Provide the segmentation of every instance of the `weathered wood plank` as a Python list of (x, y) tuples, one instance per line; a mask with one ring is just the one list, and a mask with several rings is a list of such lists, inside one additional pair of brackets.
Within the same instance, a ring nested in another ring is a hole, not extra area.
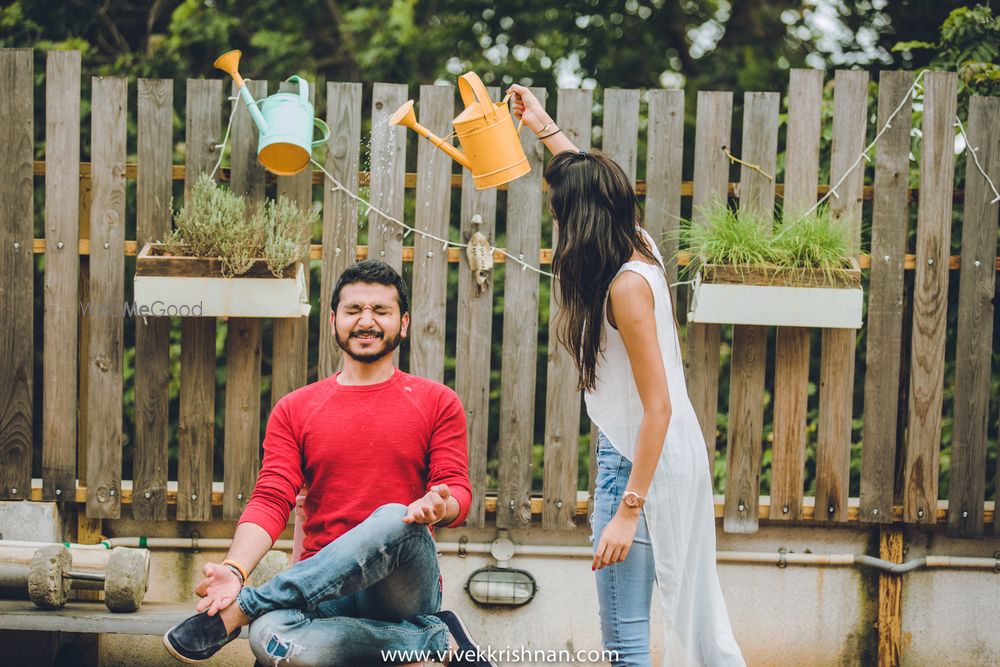
[[(166, 492), (168, 472), (168, 394), (165, 390), (170, 380), (169, 353), (170, 317), (136, 317), (135, 322), (135, 438), (132, 511), (134, 518), (145, 520), (166, 520)], [(170, 232), (172, 207), (172, 163), (173, 81), (140, 79), (138, 83), (138, 117), (137, 244), (161, 240)]]
[[(879, 581), (878, 596), (878, 666), (883, 667), (898, 667), (901, 663), (902, 635), (902, 576), (881, 571), (878, 576)], [(902, 527), (880, 526), (880, 541), (879, 558), (894, 563), (902, 563), (904, 559), (904, 533)]]
[[(822, 335), (819, 418), (816, 453), (816, 520), (821, 521), (843, 521), (847, 519), (855, 355), (855, 331), (848, 329), (824, 329)], [(865, 129), (867, 125), (867, 72), (839, 70), (835, 75), (834, 111), (830, 177), (831, 187), (850, 169), (865, 146)], [(857, 165), (837, 189), (838, 195), (830, 198), (829, 209), (833, 218), (851, 229), (850, 237), (854, 253), (859, 252), (864, 161)]]
[[(272, 355), (271, 404), (272, 408), (282, 396), (308, 383), (308, 339), (309, 317), (298, 318), (277, 318), (273, 320)], [(295, 176), (277, 177), (277, 198), (284, 197), (297, 204), (301, 210), (308, 211), (312, 206), (312, 163), (308, 168)], [(308, 249), (302, 258), (306, 274), (306, 290), (308, 295), (311, 279), (310, 263)], [(315, 105), (316, 87), (310, 88), (310, 99)]]
[(907, 438), (905, 448), (903, 499), (905, 522), (933, 523), (938, 496), (938, 477), (942, 411), (948, 283), (948, 259), (950, 246), (954, 173), (954, 123), (957, 99), (957, 74), (944, 72), (930, 72), (924, 77), (925, 93), (923, 114), (920, 187), (922, 195), (918, 206), (916, 255), (917, 259), (914, 282), (913, 315)]
[(616, 89), (612, 88), (605, 91), (604, 104), (604, 119), (602, 135), (602, 151), (608, 155), (622, 167), (631, 182), (635, 185), (637, 169), (638, 139), (639, 89)]
[[(337, 279), (345, 269), (353, 264), (358, 233), (358, 204), (348, 194), (337, 189), (328, 177), (324, 177), (323, 231), (322, 241), (323, 253), (320, 287), (319, 348), (318, 379), (330, 377), (339, 368), (341, 352), (331, 332), (329, 314), (331, 298)], [(326, 118), (332, 132), (327, 147), (325, 169), (351, 193), (358, 195), (358, 177), (361, 123), (362, 83), (327, 83), (327, 105)]]
[[(749, 326), (733, 326), (733, 356), (731, 366), (729, 428), (727, 460), (726, 505), (724, 528), (727, 532), (754, 533), (758, 527), (758, 504), (760, 492), (760, 474), (763, 440), (764, 378), (766, 365), (767, 327)], [(742, 160), (759, 166), (767, 174), (775, 174), (778, 130), (779, 93), (747, 92), (744, 101)], [(775, 189), (774, 182), (756, 170), (743, 166), (741, 172), (739, 214), (753, 214), (766, 221), (773, 220)]]
[(33, 284), (34, 262), (32, 251), (33, 225), (33, 188), (32, 167), (34, 139), (33, 104), (33, 65), (31, 49), (2, 49), (0, 53), (0, 83), (4, 92), (0, 99), (0, 115), (5, 121), (0, 126), (0, 248), (6, 249), (0, 255), (0, 311), (5, 315), (0, 335), (0, 376), (4, 385), (0, 395), (0, 499), (23, 499), (28, 497), (32, 472), (33, 340)]
[[(224, 440), (224, 480), (223, 519), (238, 519), (250, 498), (260, 465), (260, 435), (261, 320), (257, 318), (234, 318), (228, 318), (226, 349), (226, 369)], [(266, 172), (257, 159), (258, 131), (245, 105), (239, 104), (232, 129), (231, 186), (233, 192), (246, 197), (250, 210), (264, 201)], [(263, 99), (267, 94), (267, 81), (252, 81), (247, 83), (255, 99)]]
[[(211, 487), (214, 476), (216, 326), (215, 318), (190, 318), (182, 318), (178, 436), (178, 478), (177, 519), (183, 521), (207, 521), (212, 518)], [(187, 81), (186, 123), (186, 165), (185, 196), (187, 200), (199, 174), (212, 172), (218, 154), (215, 146), (221, 136), (222, 81), (217, 79)]]
[[(996, 240), (999, 203), (991, 203), (995, 195), (969, 155), (966, 165), (966, 191), (962, 227), (962, 247), (957, 330), (953, 438), (951, 454), (951, 478), (949, 487), (948, 522), (950, 534), (961, 537), (982, 537), (983, 521), (993, 331), (995, 320), (993, 299), (996, 281)], [(970, 99), (968, 132), (970, 150), (975, 150), (983, 169), (994, 183), (1000, 182), (1000, 99), (975, 96)]]
[[(797, 520), (801, 517), (807, 440), (808, 387), (811, 333), (803, 327), (779, 327), (776, 331), (772, 462), (770, 518), (774, 520)], [(790, 76), (783, 214), (785, 220), (793, 220), (815, 204), (818, 180), (823, 72), (818, 70), (793, 69)]]
[(863, 441), (860, 492), (860, 520), (873, 523), (892, 523), (894, 477), (898, 431), (897, 426), (902, 358), (902, 336), (904, 301), (904, 258), (909, 214), (907, 196), (912, 105), (907, 93), (915, 76), (910, 72), (882, 72), (880, 76), (877, 126), (881, 129), (901, 101), (903, 106), (879, 142), (875, 158), (875, 189), (871, 248), (872, 258), (868, 302)]
[[(410, 335), (410, 372), (440, 382), (444, 381), (448, 262), (446, 249), (438, 242), (416, 234), (413, 240), (414, 248)], [(428, 141), (419, 141), (418, 146), (415, 227), (442, 239), (448, 239), (451, 201), (451, 175), (453, 162), (449, 156)], [(446, 136), (450, 131), (455, 102), (453, 86), (423, 85), (420, 89), (420, 123), (439, 136)]]
[(71, 501), (76, 480), (76, 448), (78, 397), (78, 377), (79, 255), (75, 250), (79, 235), (81, 54), (77, 51), (48, 51), (47, 56), (46, 79), (46, 120), (45, 155), (47, 170), (45, 181), (45, 307), (43, 339), (43, 394), (42, 490), (45, 500)]
[[(517, 509), (513, 512), (500, 511), (497, 515), (497, 527), (531, 527), (532, 458), (535, 408), (539, 273), (508, 262), (504, 270), (504, 304), (500, 417), (498, 508), (509, 508), (512, 502)], [(506, 220), (507, 250), (511, 255), (533, 263), (540, 250), (541, 240), (543, 145), (531, 131), (520, 133), (521, 142), (532, 172), (508, 184)], [(531, 88), (542, 104), (546, 103), (546, 91), (542, 88)], [(576, 471), (572, 469), (572, 483), (576, 481)]]
[[(697, 110), (692, 218), (695, 223), (702, 224), (709, 209), (726, 201), (728, 186), (729, 163), (721, 147), (730, 145), (733, 96), (731, 92), (717, 92), (699, 91), (697, 101)], [(719, 324), (689, 323), (687, 329), (685, 372), (689, 396), (699, 420), (707, 447), (710, 469), (714, 463), (716, 446), (719, 362), (721, 339), (721, 329)]]
[[(408, 91), (405, 84), (374, 83), (372, 105), (371, 168), (370, 202), (374, 207), (399, 220), (403, 220), (404, 204), (406, 128), (389, 123), (389, 118), (394, 111), (407, 100)], [(373, 211), (368, 214), (368, 243), (371, 257), (380, 259), (400, 272), (402, 268), (403, 229)]]
[[(543, 499), (542, 524), (544, 529), (574, 530), (580, 431), (581, 392), (578, 388), (578, 374), (570, 352), (557, 340), (554, 323), (559, 311), (557, 295), (558, 281), (553, 278), (550, 294), (547, 347), (545, 434), (543, 457)], [(557, 124), (568, 138), (581, 150), (590, 150), (592, 104), (592, 90), (576, 89), (561, 89), (558, 94)], [(552, 247), (557, 246), (558, 228), (553, 224)], [(590, 468), (593, 473), (595, 467), (592, 450)], [(592, 483), (589, 487), (591, 499), (594, 491)]]
[(89, 371), (88, 421), (89, 435), (87, 482), (87, 516), (91, 518), (119, 518), (121, 513), (123, 361), (123, 316), (115, 308), (124, 302), (125, 175), (127, 126), (127, 83), (125, 79), (94, 77), (92, 87), (92, 192), (90, 236), (95, 253), (90, 256), (90, 301), (95, 310), (90, 320)]
[[(466, 260), (459, 265), (458, 303), (456, 341), (456, 391), (466, 411), (469, 455), (469, 473), (472, 491), (472, 501), (467, 521), (470, 526), (481, 527), (485, 521), (485, 496), (487, 481), (486, 473), (488, 450), (490, 374), (491, 361), (493, 278), (491, 274), (489, 285), (480, 292)], [(463, 182), (461, 204), (461, 237), (464, 243), (475, 232), (481, 232), (493, 245), (496, 217), (497, 189), (476, 190), (469, 170), (463, 168)], [(489, 87), (488, 92), (494, 100), (500, 91), (494, 87)], [(518, 509), (509, 507), (498, 509), (498, 514)]]
[[(659, 90), (648, 91), (648, 117), (646, 175), (645, 226), (657, 244), (664, 259), (667, 280), (672, 286), (677, 280), (677, 261), (675, 256), (678, 249), (677, 231), (681, 212), (681, 190), (683, 158), (684, 104), (684, 90)], [(671, 290), (672, 304), (676, 313), (677, 289), (675, 285)]]

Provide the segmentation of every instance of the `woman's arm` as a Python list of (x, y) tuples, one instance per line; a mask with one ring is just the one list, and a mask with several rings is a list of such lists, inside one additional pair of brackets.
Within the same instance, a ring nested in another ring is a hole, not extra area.
[[(663, 448), (671, 416), (671, 407), (668, 387), (657, 336), (652, 291), (644, 278), (635, 272), (625, 271), (612, 282), (609, 295), (612, 316), (624, 343), (643, 408), (643, 413), (626, 492), (634, 492), (644, 498), (648, 491)], [(593, 564), (594, 569), (623, 561), (628, 554), (642, 509), (629, 507), (622, 502), (615, 516), (602, 533)]]
[(558, 127), (543, 107), (535, 95), (526, 87), (515, 84), (510, 86), (507, 92), (513, 94), (514, 116), (519, 119), (541, 139), (545, 145), (554, 155), (564, 151), (577, 151), (578, 149)]

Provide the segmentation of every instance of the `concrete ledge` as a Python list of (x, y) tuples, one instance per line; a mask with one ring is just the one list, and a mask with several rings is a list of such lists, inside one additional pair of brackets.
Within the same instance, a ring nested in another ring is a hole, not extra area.
[[(29, 601), (0, 600), (0, 630), (113, 634), (140, 635), (162, 635), (171, 627), (193, 613), (193, 606), (189, 604), (154, 602), (145, 602), (139, 611), (131, 613), (112, 613), (101, 603), (79, 602), (69, 602), (63, 609), (51, 611), (41, 610)], [(246, 636), (246, 627), (240, 635)]]

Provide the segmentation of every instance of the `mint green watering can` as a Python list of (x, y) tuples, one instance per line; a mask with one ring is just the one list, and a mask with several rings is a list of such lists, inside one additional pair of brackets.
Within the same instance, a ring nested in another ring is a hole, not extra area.
[[(307, 168), (311, 159), (312, 149), (321, 145), (328, 140), (330, 133), (328, 125), (321, 119), (314, 117), (314, 109), (309, 99), (308, 81), (298, 76), (289, 77), (286, 82), (299, 83), (299, 94), (279, 92), (258, 102), (254, 100), (238, 71), (241, 54), (240, 50), (233, 50), (219, 57), (214, 63), (215, 67), (231, 75), (238, 87), (241, 98), (246, 103), (259, 132), (258, 159), (267, 170), (277, 175), (286, 176), (295, 175)], [(313, 140), (314, 128), (319, 128), (323, 134), (321, 139)]]

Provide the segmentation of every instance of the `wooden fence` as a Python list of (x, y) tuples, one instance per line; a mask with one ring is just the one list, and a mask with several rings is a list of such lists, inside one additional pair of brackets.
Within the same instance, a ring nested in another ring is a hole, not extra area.
[[(230, 317), (227, 328), (223, 486), (213, 490), (217, 321), (211, 317), (181, 320), (177, 480), (168, 480), (170, 318), (81, 317), (79, 303), (114, 304), (125, 300), (126, 256), (170, 230), (172, 182), (183, 179), (186, 191), (199, 174), (213, 170), (229, 107), (222, 79), (186, 81), (184, 165), (173, 165), (174, 81), (156, 80), (92, 79), (90, 158), (81, 162), (81, 57), (76, 51), (47, 53), (42, 162), (36, 162), (33, 52), (0, 49), (0, 317), (0, 498), (85, 502), (88, 518), (118, 518), (125, 503), (135, 519), (207, 521), (220, 504), (223, 519), (237, 519), (249, 498), (259, 465), (259, 424), (270, 408), (261, 405), (262, 321)], [(873, 160), (850, 172), (829, 205), (860, 251), (864, 202), (870, 199), (871, 248), (859, 258), (869, 277), (865, 329), (822, 331), (819, 375), (810, 375), (810, 330), (781, 327), (770, 350), (768, 327), (733, 326), (729, 386), (725, 497), (717, 509), (726, 532), (755, 532), (760, 521), (946, 523), (954, 535), (974, 537), (1000, 528), (985, 494), (992, 353), (998, 207), (987, 182), (969, 161), (961, 204), (961, 255), (950, 256), (954, 193), (956, 74), (930, 72), (924, 81), (919, 198), (908, 189), (913, 72), (882, 72), (879, 82), (877, 119), (868, 117), (868, 74), (862, 70), (835, 73), (830, 183), (838, 182), (902, 99), (904, 108), (877, 146)], [(455, 387), (467, 411), (473, 504), (468, 523), (483, 526), (489, 513), (499, 527), (571, 528), (588, 503), (577, 487), (581, 402), (570, 357), (553, 342), (549, 343), (545, 372), (543, 487), (540, 499), (531, 492), (539, 337), (540, 287), (549, 280), (509, 264), (503, 274), (503, 331), (492, 331), (497, 284), (480, 294), (460, 253), (366, 215), (367, 246), (359, 246), (359, 205), (343, 192), (322, 186), (322, 237), (309, 254), (320, 265), (319, 304), (328, 304), (336, 276), (358, 256), (380, 257), (398, 269), (409, 263), (413, 297), (408, 369), (441, 382), (445, 377), (447, 331), (454, 330)], [(712, 202), (732, 196), (744, 208), (770, 215), (780, 194), (786, 214), (805, 211), (827, 187), (819, 183), (824, 73), (794, 69), (789, 83), (783, 185), (745, 166), (733, 184), (723, 147), (740, 146), (740, 158), (775, 174), (782, 96), (774, 92), (743, 93), (742, 139), (732, 137), (733, 92), (698, 92), (695, 137), (684, 134), (685, 93), (677, 90), (648, 90), (645, 177), (636, 187), (645, 200), (646, 223), (668, 257), (677, 251), (672, 232), (689, 196), (695, 220)], [(548, 264), (554, 239), (543, 238), (543, 151), (529, 131), (521, 135), (533, 171), (504, 190), (477, 191), (441, 151), (383, 121), (411, 94), (403, 84), (375, 83), (371, 99), (371, 170), (362, 173), (362, 84), (326, 83), (321, 112), (333, 129), (324, 164), (352, 192), (367, 186), (372, 204), (401, 219), (411, 196), (417, 229), (464, 239), (477, 230), (496, 240), (499, 212), (508, 253)], [(340, 357), (323, 315), (312, 332), (306, 319), (273, 321), (271, 402), (308, 381), (308, 337), (319, 337), (318, 377), (333, 373)], [(690, 395), (715, 458), (723, 326), (689, 324), (686, 328), (686, 369)], [(637, 180), (641, 91), (608, 89), (603, 98), (602, 147)], [(229, 178), (233, 190), (259, 201), (271, 185), (255, 158), (256, 131), (242, 104), (235, 115)], [(972, 98), (967, 127), (983, 168), (1000, 184), (1000, 98)], [(594, 98), (590, 90), (560, 90), (554, 99), (536, 91), (574, 143), (590, 149)], [(135, 326), (133, 463), (123, 472), (123, 331)], [(420, 86), (419, 120), (438, 135), (447, 135), (456, 106), (453, 87)], [(501, 340), (497, 493), (487, 493), (492, 341)], [(864, 373), (861, 498), (848, 497), (856, 368)], [(947, 309), (958, 310), (953, 411), (943, 414)], [(277, 192), (309, 207), (321, 174), (277, 178)], [(951, 478), (947, 502), (938, 499), (942, 418), (952, 419)], [(803, 497), (808, 439), (815, 441), (816, 497)], [(44, 180), (44, 238), (34, 238), (35, 178)], [(135, 164), (127, 146), (129, 94), (137, 95)], [(807, 392), (810, 379), (819, 387), (819, 422), (807, 424)], [(771, 447), (771, 496), (760, 496), (762, 452)], [(33, 309), (36, 271), (42, 274), (44, 310), (40, 332)], [(127, 239), (126, 201), (135, 179), (135, 239)], [(766, 391), (773, 397), (773, 444), (763, 434)], [(693, 182), (683, 180), (684, 145), (694, 140)], [(907, 249), (910, 206), (917, 206), (916, 247)], [(458, 273), (457, 305), (448, 303), (448, 273)], [(948, 282), (960, 280), (958, 303), (948, 303)], [(407, 150), (416, 150), (416, 173), (406, 173)], [(249, 83), (257, 99), (267, 94), (267, 81)], [(44, 337), (42, 359), (33, 354), (33, 338)], [(866, 359), (856, 359), (856, 343), (866, 337)], [(33, 368), (41, 363), (42, 387), (33, 386)], [(41, 420), (41, 442), (33, 440), (33, 420)], [(452, 193), (460, 197), (458, 220), (452, 214)], [(42, 474), (33, 488), (33, 457)], [(774, 378), (764, 372), (773, 354)], [(41, 392), (41, 415), (32, 407)]]

